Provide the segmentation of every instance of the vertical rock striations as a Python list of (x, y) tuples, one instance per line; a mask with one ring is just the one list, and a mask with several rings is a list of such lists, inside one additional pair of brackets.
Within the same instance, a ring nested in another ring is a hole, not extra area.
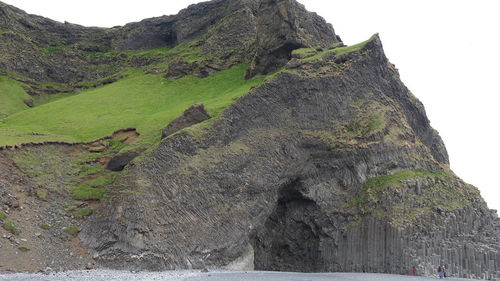
[[(437, 264), (443, 264), (453, 276), (500, 280), (500, 223), (496, 214), (488, 209), (476, 188), (463, 182), (449, 170), (447, 150), (437, 132), (431, 127), (423, 106), (400, 81), (397, 69), (387, 60), (377, 34), (365, 42), (346, 48), (328, 23), (293, 0), (215, 0), (190, 6), (176, 15), (157, 17), (115, 28), (89, 28), (32, 15), (0, 2), (0, 68), (7, 76), (11, 71), (27, 76), (12, 75), (30, 85), (28, 92), (33, 93), (47, 81), (65, 83), (68, 88), (81, 87), (78, 82), (99, 79), (94, 85), (103, 85), (121, 78), (114, 74), (128, 68), (137, 68), (173, 79), (188, 75), (204, 77), (236, 65), (249, 64), (246, 77), (276, 73), (207, 123), (195, 124), (209, 117), (204, 110), (186, 113), (165, 130), (163, 142), (141, 154), (142, 150), (126, 151), (112, 158), (107, 167), (116, 171), (124, 169), (103, 203), (84, 224), (79, 236), (101, 265), (114, 268), (141, 269), (221, 268), (302, 271), (342, 271), (408, 273), (413, 265), (423, 275), (432, 275)], [(12, 179), (0, 182), (6, 187)]]
[(103, 265), (116, 268), (165, 269), (233, 266), (237, 260), (239, 268), (252, 268), (265, 270), (382, 272), (407, 274), (412, 265), (424, 275), (432, 275), (437, 264), (444, 264), (452, 276), (480, 278), (499, 278), (499, 218), (487, 208), (475, 187), (465, 184), (447, 168), (447, 152), (438, 134), (430, 126), (422, 105), (402, 83), (396, 70), (386, 59), (378, 35), (361, 44), (319, 51), (315, 48), (296, 50), (282, 73), (240, 99), (208, 126), (194, 126), (169, 137), (158, 146), (134, 161), (115, 185), (107, 206), (97, 211), (80, 236), (92, 251), (98, 252)]

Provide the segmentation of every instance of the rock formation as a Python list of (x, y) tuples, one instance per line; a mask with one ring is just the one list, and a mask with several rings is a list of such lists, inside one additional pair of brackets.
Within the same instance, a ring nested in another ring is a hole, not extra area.
[[(154, 18), (109, 29), (84, 27), (31, 15), (0, 2), (0, 68), (22, 74), (33, 92), (50, 90), (44, 81), (62, 82), (68, 91), (81, 87), (79, 83), (96, 79), (94, 86), (114, 82), (123, 68), (134, 67), (175, 80), (187, 75), (205, 77), (236, 65), (247, 64), (246, 78), (275, 73), (219, 114), (201, 124), (209, 115), (201, 106), (194, 106), (164, 129), (162, 139), (147, 150), (125, 151), (102, 155), (110, 170), (122, 172), (102, 201), (83, 223), (79, 237), (99, 267), (146, 270), (219, 268), (298, 271), (310, 272), (333, 271), (377, 272), (407, 274), (414, 265), (421, 274), (432, 275), (437, 264), (444, 264), (452, 276), (500, 280), (500, 222), (496, 213), (488, 209), (476, 188), (463, 182), (450, 169), (447, 151), (438, 133), (431, 127), (422, 104), (403, 84), (395, 67), (386, 58), (378, 34), (355, 46), (344, 46), (331, 25), (293, 0), (215, 0), (190, 6), (177, 15)], [(129, 50), (150, 50), (155, 48), (169, 51), (145, 54), (122, 51)], [(74, 175), (74, 165), (67, 164), (68, 178)]]
[(0, 49), (4, 52), (0, 58), (0, 68), (19, 73), (39, 81), (52, 81), (69, 83), (102, 78), (118, 72), (128, 65), (138, 66), (169, 58), (152, 58), (145, 56), (130, 59), (126, 54), (119, 56), (105, 55), (95, 57), (91, 54), (114, 51), (141, 50), (170, 47), (195, 41), (191, 48), (207, 58), (195, 64), (204, 72), (227, 68), (243, 62), (253, 62), (247, 76), (270, 73), (282, 67), (288, 60), (292, 50), (301, 47), (321, 45), (326, 47), (331, 43), (340, 42), (340, 38), (335, 35), (333, 28), (320, 17), (307, 12), (304, 7), (295, 1), (285, 0), (276, 1), (272, 0), (253, 1), (247, 0), (216, 0), (195, 5), (183, 10), (177, 15), (153, 18), (115, 28), (90, 28), (68, 23), (60, 23), (41, 17), (27, 14), (23, 11), (0, 2)]
[(208, 113), (203, 104), (195, 104), (190, 107), (183, 112), (183, 114), (175, 119), (167, 126), (162, 130), (162, 139), (180, 130), (202, 122), (211, 118), (210, 114)]
[(301, 271), (348, 271), (396, 273), (407, 274), (412, 266), (430, 276), (438, 263), (444, 264), (455, 277), (498, 278), (499, 222), (496, 214), (487, 209), (476, 188), (464, 183), (447, 168), (448, 156), (440, 137), (430, 126), (422, 105), (401, 82), (395, 68), (386, 59), (378, 35), (362, 45), (319, 52), (314, 50), (309, 58), (291, 60), (285, 71), (237, 101), (207, 128), (183, 131), (170, 137), (126, 169), (115, 186), (109, 205), (103, 206), (89, 222), (81, 237), (90, 248), (99, 253), (101, 262), (112, 268), (163, 269), (222, 267), (246, 269)]

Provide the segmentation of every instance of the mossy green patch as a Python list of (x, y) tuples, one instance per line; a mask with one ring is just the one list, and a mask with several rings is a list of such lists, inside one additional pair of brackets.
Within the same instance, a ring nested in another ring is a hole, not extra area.
[(64, 50), (71, 49), (71, 46), (62, 44), (55, 44), (44, 48), (40, 48), (39, 50), (41, 55), (51, 55), (55, 53), (60, 52)]
[(21, 246), (17, 248), (22, 252), (27, 252), (31, 250), (27, 247), (25, 246)]
[(473, 187), (463, 183), (448, 171), (408, 170), (389, 175), (384, 175), (368, 179), (359, 192), (357, 197), (347, 204), (347, 208), (355, 207), (359, 212), (354, 213), (358, 216), (368, 214), (374, 218), (387, 220), (392, 224), (399, 227), (403, 227), (411, 225), (418, 220), (422, 223), (428, 218), (432, 212), (452, 212), (457, 209), (465, 207), (472, 201), (476, 201), (480, 196), (477, 190)]
[(75, 216), (79, 218), (83, 218), (92, 214), (94, 210), (91, 208), (88, 208), (80, 210), (79, 211), (75, 213)]
[(301, 59), (305, 59), (316, 55), (319, 51), (315, 48), (300, 48), (302, 49), (297, 49), (292, 51), (292, 57), (300, 58)]
[(77, 200), (102, 200), (107, 191), (102, 189), (96, 188), (91, 187), (87, 185), (82, 185), (78, 187), (71, 190), (70, 193), (73, 198)]
[(403, 185), (403, 181), (406, 180), (426, 177), (429, 176), (436, 177), (434, 176), (439, 176), (443, 177), (447, 175), (443, 172), (439, 172), (423, 170), (411, 170), (399, 172), (391, 175), (384, 175), (368, 179), (359, 193), (359, 197), (355, 200), (350, 203), (350, 205), (360, 205), (363, 211), (363, 205), (368, 201), (370, 196), (371, 196), (378, 191), (383, 188), (392, 187), (400, 187)]
[(46, 200), (47, 199), (48, 191), (44, 189), (38, 189), (36, 193), (38, 198), (42, 200)]
[[(79, 182), (74, 182), (78, 177), (81, 166), (79, 160), (71, 155), (73, 150), (69, 147), (63, 147), (55, 145), (47, 145), (43, 147), (29, 147), (13, 152), (9, 152), (12, 158), (25, 174), (29, 176), (38, 186), (43, 186), (42, 190), (45, 190), (50, 193), (55, 193), (63, 195), (67, 195), (67, 186), (75, 185)], [(44, 191), (40, 191), (39, 195), (44, 196)]]
[(120, 138), (122, 139), (113, 139), (107, 140), (105, 144), (106, 146), (106, 154), (115, 154), (117, 153), (125, 147), (125, 144), (122, 142), (126, 139), (124, 138)]
[(0, 211), (0, 221), (4, 221), (7, 217), (7, 215), (2, 211)]
[(48, 224), (44, 223), (45, 224), (41, 224), (40, 227), (41, 228), (45, 230), (48, 230), (52, 227)]
[(69, 234), (70, 235), (76, 235), (79, 231), (78, 227), (76, 226), (70, 226), (66, 228), (65, 227), (64, 232), (65, 232)]
[(369, 113), (368, 115), (364, 115), (360, 116), (347, 126), (347, 131), (355, 135), (355, 136), (359, 136), (365, 138), (383, 130), (386, 127), (384, 115), (378, 111), (373, 113)]
[(107, 174), (109, 175), (99, 177), (95, 179), (86, 181), (83, 183), (86, 185), (97, 188), (98, 187), (105, 187), (113, 183), (116, 178), (116, 176), (112, 174)]
[(66, 205), (64, 209), (67, 214), (72, 212), (78, 208), (78, 207), (81, 203), (80, 201), (75, 200), (71, 201), (68, 205)]
[(4, 34), (11, 33), (13, 33), (13, 31), (9, 29), (1, 28), (0, 29), (0, 36)]
[(15, 235), (19, 235), (21, 231), (18, 229), (12, 221), (7, 221), (3, 224), (3, 228), (8, 231)]
[(96, 164), (92, 165), (82, 165), (80, 171), (79, 175), (82, 179), (83, 178), (87, 176), (98, 174), (104, 171), (105, 171), (104, 167), (100, 165)]
[(117, 82), (99, 88), (86, 90), (77, 95), (66, 98), (36, 107), (21, 114), (15, 114), (0, 120), (0, 145), (9, 145), (29, 142), (62, 141), (72, 142), (83, 141), (90, 141), (111, 135), (115, 131), (125, 128), (137, 128), (141, 135), (133, 144), (137, 146), (149, 145), (160, 140), (161, 129), (178, 116), (187, 108), (193, 104), (202, 102), (212, 115), (216, 116), (232, 103), (237, 98), (248, 92), (252, 86), (260, 85), (266, 77), (261, 77), (248, 80), (243, 79), (247, 65), (241, 65), (234, 68), (222, 71), (206, 78), (187, 76), (177, 80), (168, 80), (159, 75), (145, 74), (137, 70), (130, 70), (127, 77)]

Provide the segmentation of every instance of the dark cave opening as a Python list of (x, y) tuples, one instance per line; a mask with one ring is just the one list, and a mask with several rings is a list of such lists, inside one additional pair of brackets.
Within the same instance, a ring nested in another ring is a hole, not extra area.
[(314, 272), (322, 269), (321, 260), (321, 254), (319, 250), (320, 243), (320, 239), (316, 225), (315, 220), (319, 214), (319, 208), (314, 201), (304, 197), (300, 191), (302, 185), (298, 179), (280, 189), (277, 204), (273, 212), (266, 221), (262, 230), (254, 235), (253, 239), (254, 253), (254, 265), (256, 270), (287, 271)]

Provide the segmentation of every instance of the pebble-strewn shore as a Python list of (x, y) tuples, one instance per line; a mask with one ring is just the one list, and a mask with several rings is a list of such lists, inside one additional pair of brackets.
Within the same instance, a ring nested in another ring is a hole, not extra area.
[[(61, 281), (65, 280), (80, 281), (126, 281), (130, 280), (139, 281), (221, 281), (287, 281), (291, 280), (298, 281), (385, 281), (423, 281), (434, 280), (437, 278), (381, 274), (338, 273), (328, 273), (308, 274), (296, 273), (274, 272), (224, 272), (220, 271), (216, 272), (182, 271), (156, 272), (142, 272), (138, 273), (123, 271), (101, 270), (95, 270), (91, 271), (77, 271), (63, 272), (52, 274), (31, 274), (21, 273), (0, 275), (0, 280), (19, 281)], [(446, 278), (446, 280), (459, 280), (466, 281), (471, 279)]]

